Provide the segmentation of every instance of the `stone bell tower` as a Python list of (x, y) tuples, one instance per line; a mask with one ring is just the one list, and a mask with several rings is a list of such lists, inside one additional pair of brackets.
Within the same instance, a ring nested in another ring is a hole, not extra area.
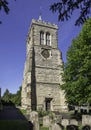
[(60, 85), (63, 84), (62, 79), (61, 73), (63, 73), (63, 69), (61, 67), (62, 63), (63, 64), (62, 60), (62, 56), (58, 48), (58, 26), (54, 24), (49, 23), (42, 21), (41, 16), (40, 16), (38, 20), (32, 20), (30, 28), (27, 39), (26, 48), (26, 60), (24, 69), (24, 73), (22, 85), (22, 107), (29, 108), (32, 110), (38, 110), (55, 111), (60, 111), (65, 109), (66, 108), (64, 91), (62, 89), (61, 91)]

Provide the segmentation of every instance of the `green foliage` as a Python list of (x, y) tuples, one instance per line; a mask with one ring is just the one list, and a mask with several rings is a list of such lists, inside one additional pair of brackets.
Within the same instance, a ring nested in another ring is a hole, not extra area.
[(48, 115), (50, 113), (47, 111), (40, 110), (38, 111), (39, 117), (42, 117)]
[(8, 103), (10, 96), (9, 98), (10, 94), (8, 89), (6, 89), (6, 91), (4, 93), (3, 97), (4, 101), (7, 101)]
[(25, 109), (19, 109), (19, 110), (23, 115), (27, 113), (27, 110)]
[(66, 98), (68, 103), (71, 104), (77, 105), (86, 104), (91, 104), (91, 72), (91, 17), (84, 25), (82, 29), (82, 30), (77, 38), (73, 40), (72, 44), (69, 49), (67, 53), (67, 62), (64, 67), (64, 74), (63, 79), (65, 83), (64, 84), (62, 87), (62, 89), (64, 89), (66, 93)]
[(17, 106), (21, 105), (21, 87), (20, 87), (16, 94), (11, 94), (7, 88), (2, 98), (2, 103), (6, 105), (19, 105)]
[(41, 126), (40, 129), (41, 130), (50, 130), (48, 129), (50, 128), (46, 127)]
[[(10, 10), (9, 8), (9, 4), (8, 0), (0, 0), (0, 11), (3, 11), (3, 9), (5, 13), (8, 14)], [(2, 23), (0, 20), (0, 25)], [(17, 0), (15, 0), (15, 1), (16, 1)]]
[(41, 110), (38, 111), (39, 117), (43, 117), (48, 115), (52, 120), (54, 116), (54, 115), (52, 111), (46, 111), (42, 110), (40, 111)]
[(1, 11), (2, 7), (7, 15), (9, 11), (8, 5), (8, 1), (6, 0), (0, 0), (0, 9)]
[(50, 10), (52, 10), (54, 12), (58, 12), (58, 20), (64, 21), (65, 19), (68, 20), (70, 20), (68, 19), (72, 17), (71, 16), (75, 10), (78, 10), (78, 14), (80, 14), (77, 19), (75, 23), (75, 25), (79, 25), (84, 23), (89, 16), (89, 15), (91, 12), (90, 7), (91, 9), (91, 0), (60, 0), (58, 3), (58, 1), (54, 3), (50, 6)]
[(7, 103), (5, 104), (10, 104), (10, 100), (12, 95), (10, 93), (8, 89), (5, 90), (7, 91), (5, 91), (3, 96), (2, 99), (2, 103), (4, 104)]
[(12, 102), (16, 105), (21, 105), (21, 91), (22, 87), (21, 86), (13, 98)]

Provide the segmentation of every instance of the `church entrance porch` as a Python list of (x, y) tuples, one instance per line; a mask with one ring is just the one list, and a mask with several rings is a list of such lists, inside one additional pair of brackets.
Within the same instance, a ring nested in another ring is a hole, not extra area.
[(45, 110), (47, 111), (51, 111), (52, 105), (51, 101), (52, 103), (52, 98), (45, 98)]

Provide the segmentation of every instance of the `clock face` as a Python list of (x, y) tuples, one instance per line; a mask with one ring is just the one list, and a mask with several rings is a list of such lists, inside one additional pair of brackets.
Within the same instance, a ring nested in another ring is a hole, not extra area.
[(45, 49), (43, 49), (41, 53), (44, 58), (48, 58), (49, 56), (49, 50)]

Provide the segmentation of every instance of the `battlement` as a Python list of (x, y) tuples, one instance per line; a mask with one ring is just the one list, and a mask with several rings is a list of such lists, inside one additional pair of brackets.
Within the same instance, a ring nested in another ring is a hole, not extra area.
[(42, 20), (38, 19), (39, 20), (32, 19), (32, 24), (34, 24), (42, 26), (49, 27), (53, 28), (58, 29), (58, 26), (55, 24), (49, 23), (51, 22), (46, 22), (41, 19)]

